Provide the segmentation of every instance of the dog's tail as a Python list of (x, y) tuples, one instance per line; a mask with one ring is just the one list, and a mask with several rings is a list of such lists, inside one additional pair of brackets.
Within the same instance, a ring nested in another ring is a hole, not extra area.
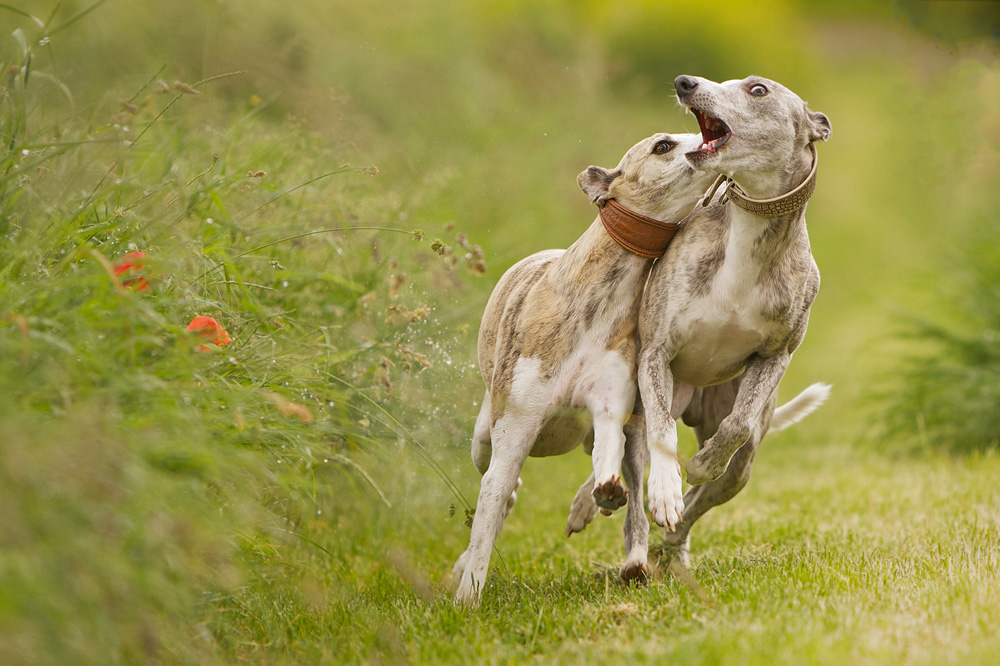
[(831, 385), (822, 383), (815, 383), (809, 386), (793, 399), (776, 409), (769, 430), (773, 432), (787, 428), (803, 419), (822, 405), (828, 398), (832, 389)]

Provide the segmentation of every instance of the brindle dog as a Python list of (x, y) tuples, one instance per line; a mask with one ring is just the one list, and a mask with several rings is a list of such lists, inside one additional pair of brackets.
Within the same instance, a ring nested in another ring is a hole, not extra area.
[[(780, 381), (805, 334), (811, 306), (820, 286), (820, 274), (811, 253), (805, 218), (806, 204), (800, 196), (790, 204), (783, 197), (815, 177), (816, 141), (829, 139), (832, 129), (826, 115), (811, 111), (796, 94), (772, 80), (756, 77), (717, 83), (697, 77), (681, 76), (674, 81), (679, 101), (698, 117), (704, 142), (686, 155), (692, 166), (731, 178), (726, 192), (707, 207), (699, 208), (649, 278), (640, 313), (639, 385), (645, 409), (650, 475), (647, 487), (654, 520), (667, 529), (667, 537), (683, 564), (687, 564), (690, 527), (708, 510), (731, 499), (747, 484), (757, 447), (770, 426)], [(694, 427), (700, 450), (686, 463), (687, 481), (694, 486), (682, 498), (675, 415)], [(772, 199), (773, 205), (752, 205)]]
[[(756, 450), (773, 421), (778, 385), (806, 331), (810, 308), (820, 286), (819, 272), (811, 253), (805, 218), (806, 203), (815, 185), (816, 141), (828, 139), (832, 129), (826, 115), (811, 111), (797, 95), (778, 83), (757, 76), (720, 83), (682, 75), (674, 81), (679, 101), (698, 117), (704, 142), (686, 156), (694, 167), (720, 175), (713, 193), (724, 180), (728, 187), (705, 207), (697, 206), (651, 272), (640, 309), (639, 389), (645, 417), (647, 447), (628, 446), (629, 453), (640, 453), (642, 461), (626, 461), (625, 467), (650, 465), (648, 484), (649, 508), (656, 523), (666, 528), (667, 552), (687, 566), (690, 528), (706, 511), (733, 498), (747, 484)], [(686, 463), (687, 479), (694, 486), (683, 495), (675, 419), (680, 417), (695, 430), (700, 450)], [(797, 399), (796, 420), (816, 408), (826, 397), (829, 387), (814, 384)], [(593, 515), (587, 506), (589, 499), (578, 492), (569, 519), (569, 531), (581, 530)], [(628, 513), (642, 512), (641, 487), (633, 488)], [(785, 426), (788, 415), (779, 413)]]
[[(479, 366), (487, 388), (472, 440), (472, 461), (483, 475), (469, 546), (452, 571), (458, 585), (456, 603), (478, 604), (495, 540), (516, 497), (520, 470), (527, 457), (558, 455), (574, 449), (593, 432), (594, 496), (608, 511), (626, 503), (621, 477), (626, 438), (622, 429), (632, 414), (636, 391), (637, 324), (641, 294), (653, 260), (630, 251), (610, 236), (599, 217), (568, 250), (550, 250), (527, 257), (506, 272), (492, 294), (483, 316), (478, 343)], [(577, 179), (583, 191), (600, 207), (613, 198), (617, 205), (658, 221), (675, 223), (685, 218), (713, 176), (692, 168), (684, 155), (698, 148), (699, 136), (657, 134), (636, 144), (613, 170), (590, 166)], [(625, 482), (632, 488), (642, 486), (642, 470), (625, 469)], [(646, 541), (630, 557), (646, 562)], [(630, 459), (642, 459), (644, 451), (629, 455)]]

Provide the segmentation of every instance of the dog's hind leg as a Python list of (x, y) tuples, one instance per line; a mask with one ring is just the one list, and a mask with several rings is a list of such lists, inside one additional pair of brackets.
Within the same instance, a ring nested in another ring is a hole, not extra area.
[[(749, 480), (756, 452), (770, 422), (776, 401), (772, 398), (768, 401), (754, 426), (747, 442), (735, 452), (722, 476), (715, 480), (689, 489), (684, 496), (683, 517), (675, 532), (666, 532), (661, 558), (667, 560), (675, 560), (685, 567), (689, 566), (690, 531), (696, 521), (711, 509), (732, 499), (744, 488)], [(703, 389), (685, 415), (685, 421), (693, 425), (701, 448), (718, 431), (719, 425), (730, 412), (736, 399), (739, 379), (725, 384)]]
[(674, 532), (666, 532), (661, 558), (666, 561), (675, 560), (686, 568), (690, 565), (690, 532), (695, 522), (711, 509), (727, 502), (737, 495), (746, 485), (749, 479), (755, 454), (761, 439), (755, 434), (733, 456), (726, 471), (720, 478), (702, 485), (692, 487), (683, 495), (685, 503), (682, 520)]
[(507, 503), (517, 486), (520, 471), (541, 428), (542, 417), (520, 417), (509, 413), (502, 416), (491, 429), (492, 455), (487, 469), (483, 477), (471, 530), (469, 549), (462, 557), (465, 561), (455, 600), (457, 604), (477, 605), (486, 579), (493, 547), (503, 525)]
[(739, 379), (737, 393), (729, 414), (719, 421), (714, 434), (701, 444), (699, 451), (686, 464), (688, 482), (692, 485), (698, 485), (721, 477), (726, 470), (731, 457), (750, 439), (761, 418), (766, 415), (768, 424), (774, 411), (777, 387), (790, 361), (791, 355), (786, 352), (772, 357), (753, 360)]
[(642, 418), (638, 418), (636, 423), (625, 426), (626, 443), (622, 469), (623, 476), (632, 496), (632, 500), (628, 505), (623, 531), (625, 544), (626, 560), (620, 572), (621, 579), (644, 584), (648, 581), (648, 546), (649, 522), (646, 516), (643, 500), (643, 478), (646, 465), (650, 459), (646, 443), (645, 423)]
[[(483, 401), (474, 429), (471, 453), (474, 464), (481, 475), (486, 473), (492, 456), (492, 443), (490, 433), (490, 420), (491, 404), (490, 393), (486, 391)], [(507, 500), (504, 517), (509, 516), (515, 505), (518, 491), (522, 485), (522, 481), (518, 477), (516, 487)]]
[[(492, 444), (490, 435), (491, 405), (490, 394), (487, 390), (484, 396), (483, 402), (475, 424), (471, 448), (471, 454), (474, 464), (482, 476), (489, 468), (492, 455)], [(454, 588), (459, 585), (468, 561), (469, 553), (468, 548), (457, 560), (452, 570), (451, 578)], [(517, 493), (522, 484), (520, 477), (518, 477), (514, 488), (507, 500), (502, 520), (506, 519), (512, 511), (517, 499)]]
[(595, 483), (595, 477), (593, 471), (588, 478), (579, 488), (572, 502), (567, 522), (566, 536), (568, 537), (575, 533), (583, 531), (596, 515), (598, 508), (593, 495), (593, 490)]

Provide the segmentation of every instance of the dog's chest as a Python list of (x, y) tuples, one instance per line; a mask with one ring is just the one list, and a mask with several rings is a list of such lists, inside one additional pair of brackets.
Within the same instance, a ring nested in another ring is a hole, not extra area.
[(773, 309), (773, 304), (763, 289), (746, 287), (720, 279), (707, 294), (693, 300), (671, 323), (676, 345), (671, 365), (672, 374), (680, 381), (698, 386), (712, 385), (731, 380), (742, 372), (749, 356), (768, 349), (784, 327), (769, 314)]
[(627, 363), (620, 353), (589, 342), (585, 336), (580, 344), (551, 376), (545, 373), (541, 359), (520, 357), (515, 364), (508, 405), (508, 409), (529, 417), (541, 418), (541, 428), (528, 454), (534, 457), (561, 455), (576, 447), (593, 427), (592, 411), (603, 407), (621, 416), (623, 422), (631, 412), (634, 398), (634, 364)]
[(622, 385), (631, 382), (635, 363), (629, 364), (617, 350), (609, 350), (603, 343), (603, 337), (584, 334), (567, 357), (546, 372), (546, 364), (539, 358), (521, 357), (516, 361), (511, 388), (511, 396), (519, 405), (536, 405), (543, 408), (586, 408), (592, 396), (611, 391), (618, 391)]

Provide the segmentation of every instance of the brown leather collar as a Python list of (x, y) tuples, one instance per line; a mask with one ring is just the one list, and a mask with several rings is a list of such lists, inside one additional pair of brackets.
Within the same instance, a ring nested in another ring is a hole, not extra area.
[(600, 210), (600, 217), (607, 233), (621, 246), (640, 257), (649, 258), (657, 258), (663, 255), (677, 230), (681, 227), (681, 223), (670, 223), (657, 220), (627, 209), (613, 199), (609, 199)]

